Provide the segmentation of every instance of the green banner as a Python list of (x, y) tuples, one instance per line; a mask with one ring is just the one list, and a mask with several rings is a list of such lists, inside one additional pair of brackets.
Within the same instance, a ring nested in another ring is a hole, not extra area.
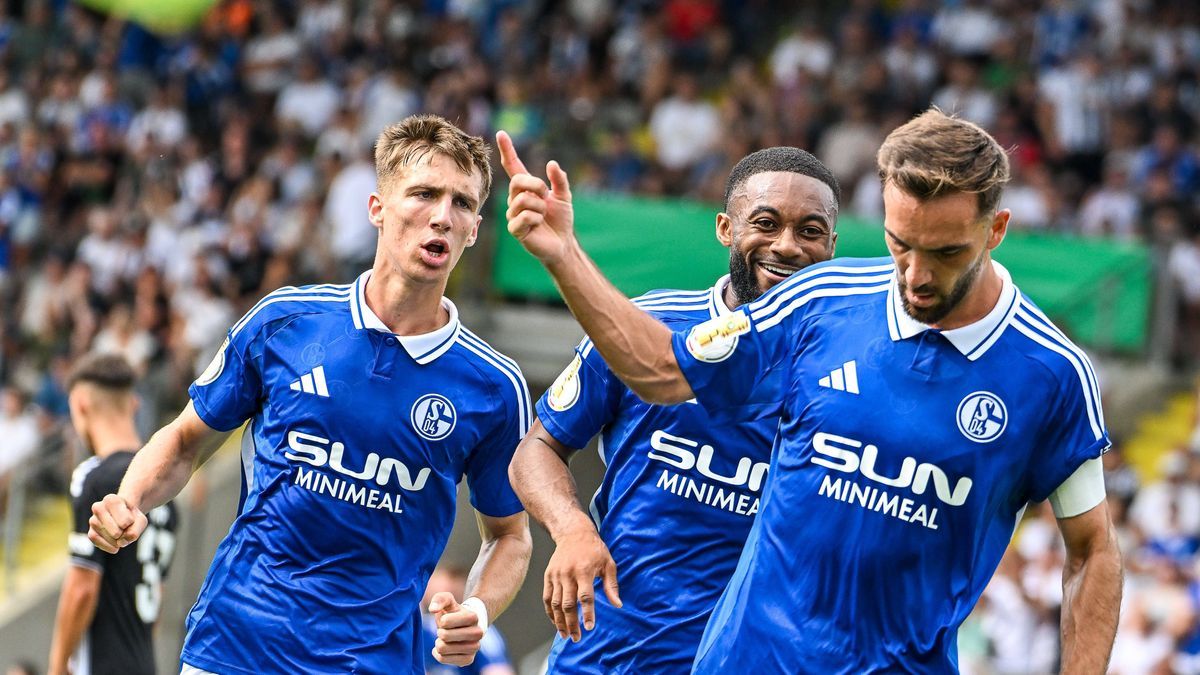
[[(996, 252), (996, 258), (1008, 268), (1018, 286), (1073, 339), (1087, 346), (1110, 351), (1139, 351), (1145, 346), (1151, 301), (1152, 275), (1149, 253), (1143, 246), (1052, 235), (1010, 232)], [(575, 197), (576, 232), (585, 249), (614, 284), (627, 295), (634, 296), (656, 288), (703, 289), (728, 270), (728, 253), (715, 239), (715, 216), (720, 206), (698, 202), (603, 195), (584, 195)], [(495, 290), (506, 297), (554, 300), (560, 296), (540, 264), (504, 232), (498, 238), (493, 280)], [(838, 257), (871, 257), (888, 255), (880, 224), (843, 215), (838, 224)], [(503, 201), (498, 201), (496, 227), (503, 229)]]

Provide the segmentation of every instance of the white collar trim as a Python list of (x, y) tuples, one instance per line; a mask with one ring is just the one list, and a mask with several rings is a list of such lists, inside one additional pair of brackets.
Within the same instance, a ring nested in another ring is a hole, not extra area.
[(367, 270), (354, 282), (354, 291), (349, 299), (351, 312), (355, 327), (359, 329), (375, 330), (394, 336), (407, 352), (418, 364), (425, 365), (435, 360), (451, 348), (460, 332), (460, 323), (457, 308), (448, 298), (442, 297), (441, 304), (448, 312), (449, 318), (447, 324), (429, 333), (408, 336), (396, 335), (382, 321), (367, 304), (365, 297), (365, 288), (371, 275), (371, 270)]
[(731, 308), (726, 304), (724, 297), (724, 292), (730, 282), (730, 275), (726, 274), (716, 281), (715, 285), (710, 289), (708, 306), (710, 318), (714, 318), (730, 314), (735, 310)]
[[(971, 361), (977, 360), (999, 339), (1018, 307), (1019, 292), (1012, 282), (1009, 272), (999, 263), (993, 260), (992, 265), (1002, 281), (1002, 290), (998, 301), (991, 311), (978, 321), (962, 327), (940, 332), (943, 336)], [(888, 291), (888, 321), (889, 333), (893, 341), (908, 339), (933, 328), (914, 319), (904, 311), (897, 282), (894, 276)]]

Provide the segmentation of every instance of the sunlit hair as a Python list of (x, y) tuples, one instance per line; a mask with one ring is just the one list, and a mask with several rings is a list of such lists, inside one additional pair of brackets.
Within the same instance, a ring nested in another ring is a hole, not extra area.
[(1010, 178), (1010, 164), (1006, 153), (993, 137), (976, 124), (946, 114), (936, 108), (932, 108), (889, 133), (877, 154), (877, 164), (881, 181), (885, 187), (890, 183), (906, 193), (922, 201), (953, 193), (976, 194), (980, 216), (990, 216), (997, 208), (1003, 188)]
[(485, 201), (490, 191), (492, 180), (492, 171), (490, 163), (490, 147), (482, 138), (469, 135), (440, 116), (429, 114), (422, 114), (409, 117), (384, 129), (376, 140), (374, 154), (378, 185), (385, 190), (401, 173), (403, 168), (417, 164), (433, 153), (439, 153), (453, 160), (460, 170), (468, 174), (476, 169), (482, 177), (483, 190), (480, 199), (480, 206)]

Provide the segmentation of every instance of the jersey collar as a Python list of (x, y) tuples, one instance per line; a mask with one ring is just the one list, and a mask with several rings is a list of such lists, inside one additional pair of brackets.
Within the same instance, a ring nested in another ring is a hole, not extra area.
[[(1017, 310), (1019, 294), (1008, 271), (993, 259), (992, 264), (1002, 281), (1002, 290), (996, 306), (980, 320), (962, 327), (940, 332), (943, 336), (971, 361), (978, 359), (997, 341)], [(908, 339), (933, 328), (914, 319), (904, 311), (896, 279), (894, 277), (888, 291), (887, 307), (889, 332), (893, 341)]]
[(708, 308), (711, 319), (733, 313), (733, 308), (728, 307), (724, 299), (724, 292), (730, 281), (730, 275), (726, 274), (716, 281), (715, 285), (711, 288), (709, 293)]
[(356, 328), (383, 332), (394, 336), (412, 358), (419, 364), (424, 365), (433, 361), (450, 349), (457, 337), (460, 329), (459, 315), (456, 307), (447, 297), (442, 297), (441, 304), (449, 312), (449, 320), (446, 325), (431, 332), (419, 335), (404, 336), (396, 335), (382, 322), (365, 301), (365, 288), (372, 271), (367, 269), (354, 283), (354, 291), (349, 300), (352, 317)]

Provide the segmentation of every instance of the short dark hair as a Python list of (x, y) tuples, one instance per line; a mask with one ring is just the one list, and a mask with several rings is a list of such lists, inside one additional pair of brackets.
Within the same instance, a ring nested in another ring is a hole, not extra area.
[(767, 172), (791, 172), (811, 177), (824, 183), (832, 190), (836, 204), (840, 209), (841, 192), (839, 183), (831, 171), (818, 159), (810, 153), (799, 148), (787, 146), (775, 146), (755, 151), (739, 161), (730, 173), (726, 187), (723, 207), (727, 212), (734, 192), (746, 183), (751, 176)]
[(76, 363), (68, 379), (67, 387), (68, 391), (79, 384), (90, 384), (112, 391), (129, 391), (133, 389), (136, 377), (133, 369), (125, 358), (117, 354), (107, 353), (93, 353), (85, 356)]

